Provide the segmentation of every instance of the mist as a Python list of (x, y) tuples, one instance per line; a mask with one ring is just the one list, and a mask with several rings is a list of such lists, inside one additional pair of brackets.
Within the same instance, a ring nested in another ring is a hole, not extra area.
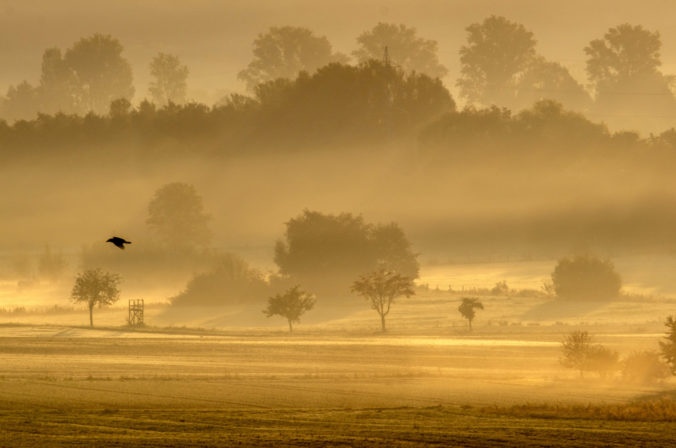
[(665, 1), (630, 2), (444, 1), (249, 2), (200, 0), (189, 4), (120, 1), (109, 4), (0, 0), (0, 324), (0, 433), (10, 446), (413, 446), (668, 446), (675, 419), (676, 188), (672, 169), (676, 160), (676, 33), (671, 23), (674, 8)]

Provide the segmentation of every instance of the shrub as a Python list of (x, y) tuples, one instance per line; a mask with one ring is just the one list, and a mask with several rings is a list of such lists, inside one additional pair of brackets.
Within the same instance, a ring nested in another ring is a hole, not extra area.
[(250, 267), (248, 263), (238, 256), (230, 254), (223, 254), (218, 260), (215, 267), (209, 272), (195, 275), (188, 283), (185, 290), (171, 300), (173, 305), (194, 306), (215, 306), (238, 305), (253, 301), (263, 301), (269, 293), (269, 286), (260, 272)]
[(632, 353), (625, 358), (622, 363), (622, 372), (623, 378), (629, 381), (639, 383), (649, 383), (666, 378), (670, 373), (669, 368), (660, 358), (658, 353), (653, 351), (641, 351)]
[(621, 286), (621, 279), (612, 262), (608, 260), (604, 260), (593, 256), (585, 255), (568, 258), (564, 258), (559, 261), (552, 274), (552, 283), (557, 297), (565, 299), (584, 300), (606, 300), (616, 298), (619, 294)]

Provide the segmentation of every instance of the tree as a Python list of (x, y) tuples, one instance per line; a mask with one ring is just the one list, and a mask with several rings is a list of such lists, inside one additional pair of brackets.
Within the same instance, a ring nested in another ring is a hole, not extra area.
[(65, 61), (60, 48), (49, 48), (43, 53), (41, 69), (40, 90), (41, 113), (55, 113), (60, 112), (67, 113), (84, 112), (78, 109), (78, 94), (76, 90), (76, 79), (75, 74)]
[(583, 371), (587, 368), (588, 358), (592, 345), (592, 338), (587, 331), (576, 330), (568, 334), (562, 343), (562, 347), (561, 348), (563, 355), (561, 359), (561, 364), (566, 367), (579, 370), (580, 376), (583, 377)]
[(315, 298), (313, 295), (301, 290), (299, 284), (282, 293), (268, 298), (268, 307), (263, 311), (266, 316), (270, 317), (274, 315), (278, 315), (287, 319), (289, 327), (289, 332), (293, 333), (293, 323), (299, 322), (302, 315), (307, 311), (311, 310), (315, 303)]
[(416, 29), (408, 27), (402, 24), (398, 25), (380, 22), (372, 29), (361, 34), (357, 39), (360, 47), (352, 53), (359, 62), (365, 62), (371, 59), (383, 60), (386, 48), (389, 60), (400, 67), (406, 72), (414, 71), (425, 74), (433, 78), (440, 78), (446, 75), (448, 71), (444, 66), (439, 63), (437, 53), (437, 42), (418, 37)]
[(149, 87), (149, 92), (154, 102), (158, 105), (165, 105), (171, 102), (177, 104), (185, 103), (187, 86), (187, 79), (189, 72), (187, 66), (183, 65), (177, 56), (163, 53), (159, 53), (152, 60), (150, 64), (150, 74), (154, 78)]
[(661, 65), (660, 55), (661, 43), (659, 32), (652, 32), (639, 25), (635, 26), (625, 23), (609, 29), (602, 39), (592, 40), (584, 50), (587, 56), (586, 68), (589, 80), (595, 91), (597, 113), (610, 114), (608, 120), (621, 127), (636, 126), (637, 118), (646, 117), (652, 126), (659, 126), (659, 130), (673, 125), (673, 117), (676, 112), (676, 100), (670, 88), (674, 76), (664, 76), (659, 69)]
[(173, 306), (204, 306), (208, 307), (236, 305), (245, 305), (250, 306), (254, 303), (262, 302), (269, 293), (269, 287), (262, 273), (252, 267), (242, 258), (233, 254), (220, 254), (216, 260), (213, 267), (206, 272), (196, 274), (191, 278), (182, 292), (170, 300)]
[(560, 259), (552, 274), (552, 281), (557, 297), (565, 299), (580, 300), (606, 300), (615, 298), (619, 295), (621, 286), (621, 279), (611, 261), (588, 255)]
[(562, 343), (562, 348), (563, 357), (560, 359), (563, 366), (579, 370), (581, 379), (585, 370), (598, 372), (604, 379), (609, 373), (617, 368), (619, 356), (617, 352), (610, 349), (600, 344), (593, 344), (593, 338), (585, 331), (577, 330), (568, 334)]
[(392, 304), (396, 298), (402, 296), (409, 297), (415, 294), (413, 287), (413, 280), (410, 278), (387, 269), (382, 268), (361, 276), (354, 282), (351, 288), (352, 292), (362, 296), (368, 301), (370, 305), (379, 315), (381, 319), (381, 328), (384, 333), (386, 331), (385, 318), (389, 313)]
[(2, 117), (8, 120), (23, 120), (34, 119), (38, 113), (40, 105), (40, 90), (26, 81), (24, 81), (16, 86), (10, 86), (7, 91), (6, 96), (2, 100), (1, 108), (2, 112)]
[(591, 105), (591, 98), (582, 85), (572, 77), (568, 70), (559, 63), (547, 61), (542, 57), (535, 57), (519, 78), (516, 84), (516, 93), (514, 105), (517, 108), (531, 107), (534, 103), (545, 99), (559, 102), (574, 110), (585, 110)]
[(303, 72), (295, 80), (279, 79), (260, 84), (254, 90), (259, 102), (262, 120), (259, 134), (270, 139), (277, 147), (285, 141), (292, 141), (295, 148), (300, 142), (338, 146), (373, 140), (381, 142), (385, 139), (397, 140), (403, 135), (413, 135), (419, 126), (447, 112), (455, 110), (455, 103), (439, 79), (433, 79), (424, 74), (406, 73), (399, 67), (376, 60), (370, 60), (355, 66), (334, 63), (320, 68), (312, 75)]
[(93, 309), (95, 305), (103, 306), (111, 304), (118, 300), (120, 292), (118, 287), (120, 280), (120, 275), (104, 272), (100, 269), (83, 271), (77, 278), (71, 294), (72, 299), (76, 302), (83, 302), (87, 303), (89, 310), (90, 322), (90, 326), (93, 327)]
[(187, 183), (175, 182), (165, 185), (156, 191), (148, 206), (148, 217), (146, 222), (158, 235), (166, 245), (180, 251), (207, 245), (212, 235), (207, 224), (210, 218), (204, 211), (202, 199), (197, 193), (195, 187)]
[(667, 327), (667, 331), (663, 341), (659, 341), (662, 356), (670, 366), (672, 374), (676, 375), (676, 319), (672, 316), (668, 316), (665, 322), (665, 326)]
[(245, 69), (238, 73), (238, 77), (246, 83), (248, 88), (253, 90), (258, 84), (280, 78), (294, 79), (301, 71), (311, 72), (332, 62), (346, 62), (348, 58), (338, 53), (333, 53), (331, 45), (326, 37), (315, 36), (310, 29), (299, 27), (285, 26), (283, 27), (271, 27), (265, 34), (259, 34), (253, 44), (253, 59)]
[(475, 309), (484, 309), (483, 304), (476, 298), (462, 298), (462, 302), (458, 308), (458, 310), (464, 318), (468, 320), (469, 331), (472, 331), (472, 322), (475, 316)]
[(461, 59), (461, 77), (456, 83), (460, 90), (460, 94), (471, 103), (479, 103), (485, 105), (495, 105), (510, 106), (513, 102), (518, 78), (529, 66), (535, 57), (535, 40), (532, 32), (526, 30), (524, 26), (510, 21), (503, 17), (491, 15), (481, 23), (475, 23), (467, 27), (468, 37), (468, 44), (461, 47), (460, 51)]
[(327, 294), (346, 291), (353, 279), (361, 273), (384, 267), (412, 278), (417, 278), (419, 267), (417, 257), (400, 227), (396, 224), (377, 225), (366, 223), (362, 217), (346, 213), (335, 215), (306, 210), (302, 214), (286, 223), (285, 239), (276, 243), (274, 261), (278, 265), (280, 273), (310, 287), (314, 291), (320, 291)]
[(129, 62), (122, 57), (123, 46), (118, 40), (108, 35), (95, 34), (89, 37), (81, 39), (65, 52), (64, 62), (71, 71), (74, 78), (74, 84), (80, 111), (85, 112), (92, 111), (99, 114), (107, 113), (111, 101), (120, 98), (131, 99), (134, 93), (134, 88), (132, 84), (132, 71)]
[(61, 252), (54, 253), (51, 249), (49, 245), (46, 245), (43, 253), (38, 260), (38, 272), (41, 277), (45, 277), (54, 282), (62, 276), (67, 266), (66, 260)]

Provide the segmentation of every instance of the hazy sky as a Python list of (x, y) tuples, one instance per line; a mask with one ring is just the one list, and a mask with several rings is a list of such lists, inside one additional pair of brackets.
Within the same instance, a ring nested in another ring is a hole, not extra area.
[(600, 37), (610, 27), (627, 21), (661, 32), (664, 44), (662, 52), (665, 72), (676, 73), (676, 26), (673, 22), (676, 4), (668, 0), (573, 0), (561, 1), (539, 0), (345, 0), (338, 1), (298, 0), (275, 1), (271, 0), (194, 0), (187, 2), (164, 0), (119, 0), (104, 3), (87, 0), (0, 0), (0, 91), (25, 79), (34, 82), (38, 80), (41, 55), (45, 48), (56, 46), (65, 49), (78, 39), (98, 32), (110, 34), (120, 39), (125, 47), (125, 54), (133, 66), (138, 101), (147, 94), (148, 64), (153, 55), (160, 51), (177, 54), (191, 69), (189, 82), (191, 97), (210, 102), (231, 91), (243, 89), (235, 75), (249, 62), (252, 42), (258, 33), (274, 25), (292, 25), (309, 27), (319, 34), (326, 35), (339, 51), (349, 54), (355, 47), (355, 37), (380, 21), (403, 23), (417, 28), (421, 36), (438, 40), (441, 62), (451, 69), (445, 83), (451, 88), (458, 75), (458, 50), (465, 40), (465, 27), (492, 14), (502, 15), (522, 23), (536, 34), (539, 51), (550, 59), (564, 63), (579, 80), (584, 81), (584, 46), (592, 39)]

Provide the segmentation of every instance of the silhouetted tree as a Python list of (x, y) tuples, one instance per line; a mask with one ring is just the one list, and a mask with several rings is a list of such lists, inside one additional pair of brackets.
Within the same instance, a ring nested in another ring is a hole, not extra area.
[(184, 250), (209, 244), (211, 233), (207, 224), (210, 218), (204, 211), (202, 199), (192, 185), (179, 182), (173, 182), (165, 185), (156, 191), (148, 206), (148, 217), (145, 222), (157, 233), (160, 238), (168, 247), (178, 250)]
[(476, 298), (462, 298), (462, 303), (459, 305), (458, 310), (464, 318), (468, 320), (469, 331), (473, 330), (472, 329), (472, 322), (476, 314), (475, 311), (477, 309), (484, 309), (483, 304)]
[(131, 99), (134, 93), (134, 88), (132, 84), (132, 71), (129, 62), (122, 57), (123, 46), (118, 40), (108, 35), (96, 34), (89, 37), (81, 39), (65, 52), (64, 62), (73, 74), (79, 107), (79, 111), (92, 111), (99, 114), (107, 113), (111, 101), (120, 98)]
[(475, 23), (467, 27), (468, 37), (468, 43), (460, 48), (461, 62), (461, 77), (457, 82), (461, 95), (471, 103), (479, 103), (485, 105), (495, 104), (509, 107), (513, 102), (516, 90), (516, 85), (518, 78), (531, 64), (535, 56), (535, 40), (532, 32), (527, 30), (521, 25), (499, 16), (490, 16), (481, 23)]
[(71, 298), (76, 302), (83, 302), (87, 303), (89, 310), (90, 322), (90, 326), (93, 327), (93, 309), (95, 305), (103, 306), (111, 304), (118, 300), (120, 292), (118, 286), (121, 278), (116, 274), (104, 272), (100, 269), (87, 270), (78, 275), (71, 293)]
[(542, 100), (555, 100), (575, 110), (585, 110), (591, 105), (591, 98), (582, 85), (572, 77), (568, 70), (559, 63), (547, 61), (542, 57), (534, 57), (516, 83), (516, 94), (514, 106), (520, 108), (530, 107), (535, 103)]
[(385, 318), (390, 313), (391, 306), (395, 299), (402, 296), (409, 297), (415, 294), (413, 280), (409, 277), (397, 273), (393, 271), (382, 268), (361, 276), (352, 284), (352, 292), (362, 296), (368, 301), (370, 305), (379, 315), (381, 319), (381, 328), (384, 333), (386, 331)]
[(344, 213), (337, 215), (324, 214), (314, 211), (305, 210), (302, 214), (286, 223), (285, 240), (276, 242), (275, 251), (275, 262), (279, 267), (280, 273), (312, 287), (313, 291), (341, 292), (346, 290), (352, 280), (361, 272), (370, 271), (380, 267), (391, 269), (399, 269), (402, 274), (412, 278), (417, 278), (419, 266), (415, 255), (412, 251), (409, 243), (400, 227), (393, 223), (385, 225), (374, 225), (366, 223), (361, 216)]
[(269, 298), (267, 308), (263, 311), (266, 316), (270, 317), (274, 315), (278, 315), (287, 319), (289, 327), (289, 332), (293, 333), (293, 323), (300, 322), (300, 317), (307, 311), (311, 310), (315, 303), (315, 299), (313, 295), (301, 290), (299, 284), (289, 289), (282, 294), (278, 294)]
[(552, 280), (556, 294), (559, 298), (579, 300), (604, 300), (616, 298), (619, 294), (621, 286), (621, 279), (614, 266), (610, 260), (604, 260), (594, 256), (584, 255), (559, 260), (552, 274)]
[(170, 102), (180, 104), (186, 101), (187, 81), (189, 71), (187, 66), (183, 65), (177, 56), (163, 53), (160, 53), (153, 58), (150, 64), (150, 72), (153, 79), (150, 85), (149, 90), (151, 97), (156, 104), (161, 105), (165, 105)]
[(648, 122), (659, 123), (664, 127), (671, 126), (676, 115), (676, 100), (670, 88), (673, 77), (663, 75), (659, 69), (661, 65), (660, 55), (661, 41), (659, 32), (652, 32), (639, 25), (634, 26), (626, 23), (609, 29), (602, 39), (593, 39), (585, 49), (587, 56), (587, 71), (588, 77), (595, 91), (597, 111), (603, 114), (609, 114), (608, 120), (620, 126), (634, 126), (641, 117), (648, 118)]
[(318, 68), (333, 62), (346, 62), (346, 57), (338, 53), (333, 53), (331, 45), (327, 38), (316, 36), (311, 30), (300, 27), (285, 26), (283, 27), (271, 27), (265, 34), (259, 34), (253, 44), (253, 53), (254, 57), (246, 69), (242, 70), (237, 76), (247, 84), (249, 89), (254, 89), (258, 84), (280, 78), (295, 78), (300, 71), (313, 72)]
[(676, 319), (672, 316), (668, 316), (665, 322), (665, 326), (667, 327), (667, 331), (663, 341), (659, 341), (662, 355), (669, 365), (671, 369), (672, 374), (676, 375)]
[(441, 78), (447, 74), (447, 69), (439, 63), (437, 53), (437, 42), (419, 37), (415, 28), (410, 27), (400, 24), (378, 23), (374, 28), (361, 34), (357, 39), (360, 47), (352, 53), (359, 62), (365, 62), (371, 59), (383, 60), (386, 47), (391, 62), (399, 66), (406, 72), (414, 71), (425, 74), (433, 78)]

